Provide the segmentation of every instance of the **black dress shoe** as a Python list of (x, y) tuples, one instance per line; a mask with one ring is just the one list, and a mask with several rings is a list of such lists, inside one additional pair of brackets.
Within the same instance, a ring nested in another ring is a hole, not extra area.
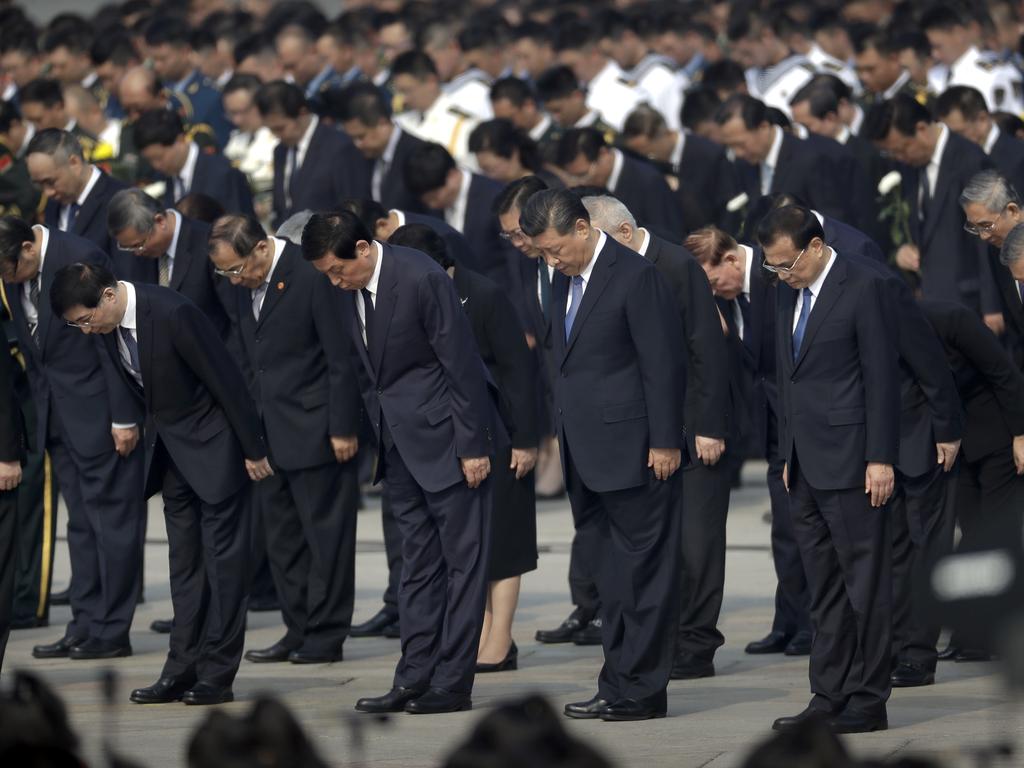
[(602, 698), (597, 694), (590, 700), (583, 702), (576, 702), (567, 704), (564, 708), (564, 714), (569, 717), (575, 719), (596, 719), (600, 717), (600, 713), (612, 702)]
[(34, 616), (28, 616), (26, 617), (19, 617), (12, 620), (10, 626), (10, 630), (19, 630), (41, 628), (50, 626), (47, 618), (40, 619)]
[(938, 652), (937, 657), (938, 661), (955, 661), (957, 656), (960, 652), (960, 648), (952, 643), (950, 643), (946, 648)]
[(229, 703), (234, 700), (233, 692), (230, 686), (220, 686), (209, 682), (199, 681), (182, 695), (181, 700), (185, 705), (212, 705)]
[(802, 656), (809, 655), (811, 651), (812, 641), (812, 636), (810, 632), (798, 632), (790, 641), (783, 652), (787, 656)]
[(478, 662), (475, 669), (476, 673), (487, 673), (516, 670), (518, 665), (518, 648), (513, 640), (506, 656), (502, 661), (494, 663), (482, 663)]
[(851, 709), (846, 709), (841, 713), (829, 719), (827, 723), (830, 730), (836, 734), (844, 734), (863, 733), (887, 730), (888, 726), (886, 716), (877, 716)]
[(359, 698), (355, 706), (356, 711), (368, 713), (388, 713), (404, 711), (406, 704), (425, 693), (425, 689), (396, 686), (383, 696)]
[(162, 634), (167, 634), (171, 633), (173, 620), (171, 618), (166, 620), (154, 620), (150, 626), (151, 631)]
[(412, 714), (434, 714), (451, 713), (461, 711), (471, 710), (472, 706), (470, 694), (453, 692), (444, 689), (431, 687), (426, 693), (406, 703), (405, 712)]
[(594, 646), (602, 644), (602, 619), (598, 617), (588, 622), (585, 627), (573, 634), (572, 641), (575, 645), (584, 646)]
[(979, 649), (959, 648), (954, 660), (958, 663), (977, 662), (987, 662), (992, 660), (992, 656), (989, 652)]
[(51, 592), (50, 599), (50, 604), (52, 605), (63, 606), (70, 605), (69, 588), (58, 592)]
[(657, 706), (645, 701), (626, 698), (610, 704), (600, 711), (599, 716), (602, 721), (636, 721), (662, 718), (666, 717), (667, 709), (664, 704)]
[(287, 660), (294, 664), (321, 664), (339, 662), (343, 660), (343, 652), (340, 647), (335, 651), (312, 651), (300, 648), (300, 649), (292, 651), (288, 654)]
[(365, 622), (351, 627), (349, 634), (352, 637), (370, 637), (383, 636), (383, 630), (390, 625), (398, 623), (398, 616), (390, 609), (386, 607), (380, 610), (371, 618)]
[(38, 645), (34, 646), (32, 650), (32, 656), (39, 659), (54, 658), (67, 658), (72, 647), (80, 645), (85, 642), (87, 638), (67, 635), (54, 643)]
[(750, 654), (776, 654), (784, 652), (789, 641), (789, 636), (781, 632), (772, 631), (762, 639), (748, 643), (745, 648), (745, 653)]
[(142, 704), (157, 704), (168, 703), (181, 700), (183, 695), (195, 682), (194, 677), (172, 677), (161, 677), (157, 682), (150, 686), (133, 690), (130, 696), (132, 702)]
[(677, 656), (674, 661), (670, 674), (670, 680), (682, 680), (697, 679), (716, 676), (713, 662), (685, 653)]
[(249, 661), (255, 663), (264, 663), (287, 662), (292, 649), (287, 646), (282, 642), (278, 642), (267, 648), (250, 650), (244, 654), (244, 658)]
[(91, 638), (71, 648), (68, 655), (71, 660), (86, 660), (109, 659), (132, 656), (132, 649), (129, 643), (117, 643)]
[(786, 731), (797, 727), (806, 721), (813, 719), (819, 719), (826, 722), (833, 715), (829, 712), (809, 707), (796, 715), (781, 717), (777, 719), (773, 722), (772, 729), (776, 731)]
[(934, 672), (915, 664), (907, 662), (900, 662), (891, 675), (891, 683), (893, 687), (916, 687), (933, 685), (935, 678)]
[(577, 608), (557, 628), (550, 630), (538, 630), (535, 635), (535, 639), (539, 642), (548, 644), (567, 643), (572, 641), (574, 635), (586, 626), (590, 619), (581, 609)]

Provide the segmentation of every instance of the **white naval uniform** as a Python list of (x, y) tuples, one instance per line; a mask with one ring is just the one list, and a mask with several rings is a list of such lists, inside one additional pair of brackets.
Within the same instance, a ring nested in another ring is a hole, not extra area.
[(479, 122), (455, 104), (449, 95), (442, 92), (428, 110), (422, 113), (410, 110), (396, 116), (395, 121), (403, 130), (423, 140), (437, 143), (445, 147), (459, 165), (473, 169), (477, 168), (475, 159), (468, 149), (468, 136)]
[(933, 92), (940, 94), (953, 85), (971, 86), (981, 92), (985, 99), (990, 112), (1002, 111), (1011, 113), (1019, 116), (1024, 110), (1024, 80), (1018, 70), (1011, 65), (999, 61), (994, 54), (980, 51), (977, 47), (972, 46), (950, 68), (940, 64), (929, 71), (929, 83)]
[(808, 83), (817, 71), (813, 64), (804, 55), (792, 55), (775, 65), (761, 69), (752, 68), (745, 72), (750, 95), (763, 101), (767, 106), (777, 108), (791, 119), (792, 117), (789, 101), (802, 87)]

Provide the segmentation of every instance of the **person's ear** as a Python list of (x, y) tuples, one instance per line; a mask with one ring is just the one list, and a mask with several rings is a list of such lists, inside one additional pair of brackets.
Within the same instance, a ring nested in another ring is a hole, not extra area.
[(576, 220), (575, 231), (577, 236), (585, 238), (588, 236), (590, 229), (590, 224), (584, 219), (581, 218)]
[(623, 222), (619, 225), (618, 230), (622, 237), (626, 242), (630, 242), (633, 238), (634, 230), (632, 226), (627, 222)]

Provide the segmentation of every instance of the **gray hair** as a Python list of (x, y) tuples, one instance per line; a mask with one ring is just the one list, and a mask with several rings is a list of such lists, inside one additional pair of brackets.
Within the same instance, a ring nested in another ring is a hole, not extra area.
[(1004, 265), (1009, 265), (1024, 257), (1024, 224), (1017, 224), (1009, 233), (1006, 237), (1000, 252), (1000, 262)]
[(618, 199), (609, 195), (582, 197), (582, 203), (590, 214), (591, 222), (595, 228), (610, 232), (616, 229), (623, 223), (627, 223), (636, 231), (637, 225), (635, 218), (626, 206)]
[(156, 215), (162, 213), (163, 209), (159, 202), (140, 189), (130, 188), (117, 192), (110, 200), (108, 207), (107, 224), (109, 233), (116, 238), (118, 234), (130, 228), (141, 234), (149, 233), (153, 228)]
[(306, 224), (314, 214), (313, 210), (306, 209), (294, 214), (284, 221), (278, 228), (276, 232), (276, 236), (287, 240), (296, 245), (301, 245), (302, 239), (302, 233)]
[(1010, 203), (1020, 204), (1020, 197), (1010, 182), (996, 170), (984, 170), (972, 176), (959, 197), (959, 202), (962, 207), (970, 203), (983, 205), (987, 211), (1000, 212)]

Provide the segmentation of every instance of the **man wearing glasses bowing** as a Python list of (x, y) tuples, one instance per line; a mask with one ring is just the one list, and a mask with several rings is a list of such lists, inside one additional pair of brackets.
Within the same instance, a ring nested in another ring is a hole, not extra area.
[(812, 698), (804, 712), (775, 720), (775, 730), (792, 729), (808, 718), (822, 718), (837, 734), (887, 729), (886, 703), (891, 691), (892, 609), (891, 531), (886, 504), (894, 490), (894, 465), (898, 456), (900, 397), (894, 311), (880, 274), (840, 255), (825, 244), (821, 225), (808, 208), (787, 206), (768, 213), (757, 228), (757, 238), (764, 251), (764, 267), (782, 280), (778, 290), (776, 340), (780, 453), (786, 464), (782, 476), (789, 494), (793, 528), (806, 569), (811, 599), (811, 623), (814, 635), (809, 669)]

